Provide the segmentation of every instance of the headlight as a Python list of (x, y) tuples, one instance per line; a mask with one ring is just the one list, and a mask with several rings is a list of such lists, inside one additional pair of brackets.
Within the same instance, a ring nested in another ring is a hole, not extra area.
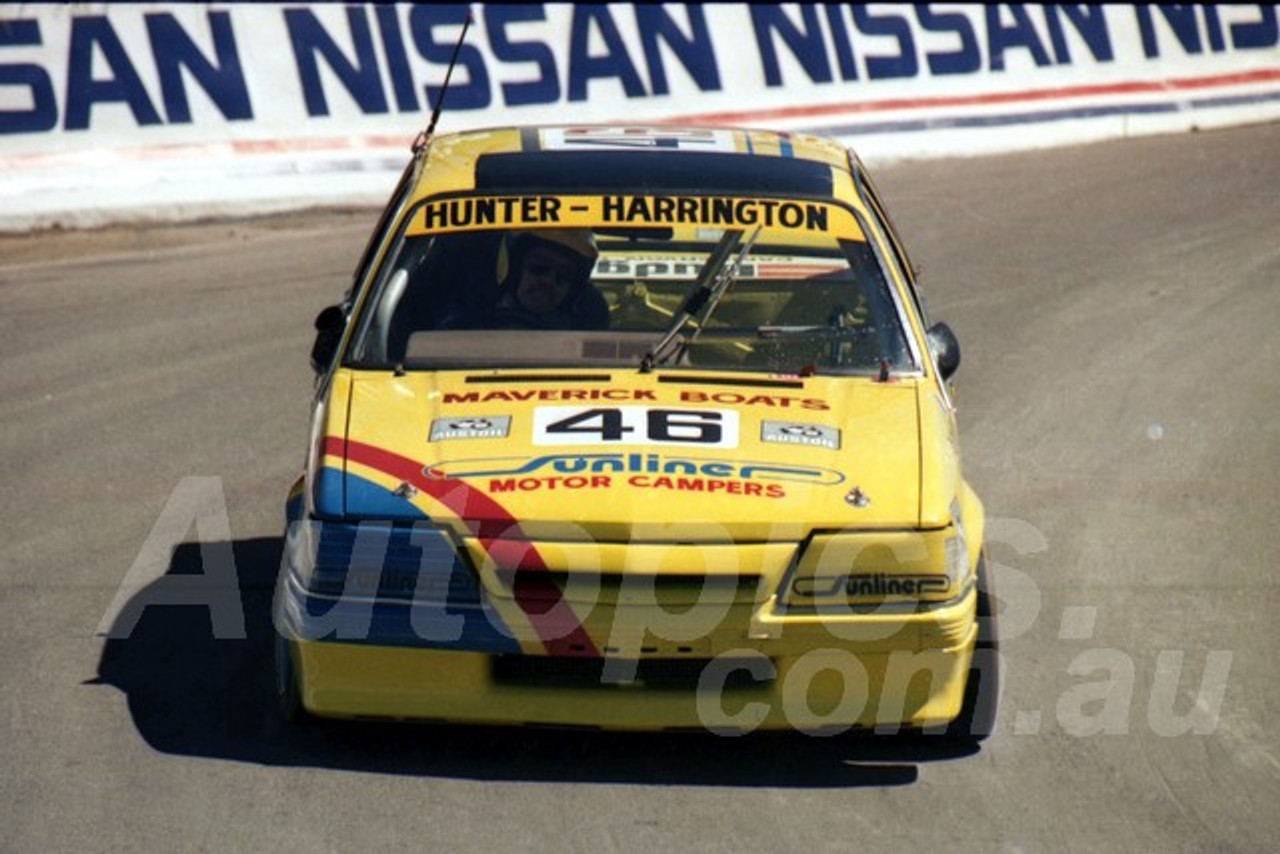
[(806, 546), (780, 597), (788, 606), (815, 608), (944, 601), (954, 596), (957, 579), (964, 579), (967, 569), (963, 532), (956, 527), (941, 530), (865, 532), (815, 535)]
[(291, 578), (310, 596), (331, 600), (355, 598), (392, 602), (447, 602), (452, 604), (477, 603), (481, 597), (474, 573), (460, 555), (448, 533), (429, 524), (389, 525), (382, 523), (352, 524), (303, 520), (290, 525), (285, 547)]

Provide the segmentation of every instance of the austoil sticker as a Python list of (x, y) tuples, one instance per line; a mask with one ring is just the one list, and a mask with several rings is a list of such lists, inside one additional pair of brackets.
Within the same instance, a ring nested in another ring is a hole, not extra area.
[(764, 420), (761, 426), (761, 440), (765, 442), (821, 447), (836, 450), (840, 448), (840, 429), (826, 426), (783, 421)]
[(506, 438), (510, 433), (511, 416), (469, 416), (465, 417), (433, 419), (428, 440), (433, 442), (453, 439)]

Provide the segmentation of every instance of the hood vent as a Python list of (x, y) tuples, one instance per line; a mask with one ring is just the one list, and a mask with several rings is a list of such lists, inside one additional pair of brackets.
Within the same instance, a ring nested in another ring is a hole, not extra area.
[(657, 379), (661, 383), (731, 386), (744, 387), (777, 388), (804, 389), (804, 382), (797, 380), (775, 380), (740, 378), (732, 378), (720, 376), (690, 376), (662, 375)]
[(572, 373), (568, 374), (507, 374), (477, 375), (467, 376), (464, 381), (469, 384), (532, 383), (600, 382), (611, 383), (612, 377), (608, 374), (589, 374)]

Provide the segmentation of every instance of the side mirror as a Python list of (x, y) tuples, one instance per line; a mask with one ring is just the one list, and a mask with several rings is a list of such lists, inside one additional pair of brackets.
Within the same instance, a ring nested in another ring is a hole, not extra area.
[(961, 360), (960, 343), (951, 328), (944, 323), (940, 322), (929, 328), (926, 334), (927, 343), (934, 357), (941, 376), (944, 381), (949, 380), (959, 367)]
[(346, 314), (339, 305), (331, 305), (322, 310), (315, 319), (314, 326), (317, 332), (310, 356), (311, 367), (318, 374), (324, 373), (332, 361), (340, 342), (346, 318)]

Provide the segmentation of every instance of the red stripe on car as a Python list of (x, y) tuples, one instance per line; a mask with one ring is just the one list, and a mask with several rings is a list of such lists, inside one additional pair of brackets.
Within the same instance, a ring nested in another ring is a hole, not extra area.
[(598, 649), (548, 573), (546, 563), (533, 544), (524, 539), (517, 520), (487, 494), (463, 481), (427, 478), (421, 463), (395, 453), (360, 442), (330, 437), (325, 442), (325, 454), (346, 458), (406, 482), (445, 505), (472, 530), (489, 556), (499, 568), (517, 570), (513, 593), (517, 604), (529, 619), (549, 655), (585, 657), (599, 657)]

